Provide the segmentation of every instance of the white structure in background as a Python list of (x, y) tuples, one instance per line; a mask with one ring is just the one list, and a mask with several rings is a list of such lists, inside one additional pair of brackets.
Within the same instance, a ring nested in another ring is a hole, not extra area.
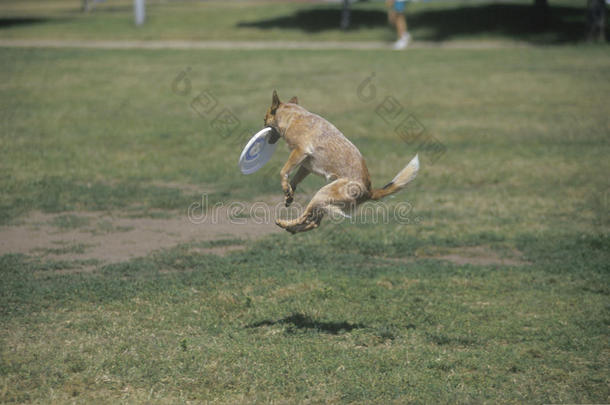
[(104, 1), (106, 0), (82, 0), (82, 10), (83, 12), (87, 12), (91, 11), (96, 3), (99, 3)]
[(134, 0), (134, 17), (135, 23), (138, 27), (139, 26), (143, 24), (145, 20), (145, 0)]
[[(137, 27), (141, 25), (145, 22), (145, 0), (134, 0), (134, 21)], [(82, 6), (82, 12), (88, 12), (92, 11), (95, 4), (100, 3), (106, 0), (81, 0)]]

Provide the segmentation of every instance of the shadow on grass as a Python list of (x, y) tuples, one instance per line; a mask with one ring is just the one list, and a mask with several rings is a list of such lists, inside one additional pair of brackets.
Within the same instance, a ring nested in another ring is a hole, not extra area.
[[(495, 35), (509, 37), (513, 39), (541, 43), (563, 43), (580, 41), (584, 38), (585, 18), (584, 6), (579, 4), (573, 7), (565, 6), (551, 6), (545, 11), (526, 4), (489, 4), (485, 5), (468, 6), (407, 12), (407, 20), (417, 40), (444, 41), (458, 37)], [(298, 10), (289, 15), (255, 21), (240, 21), (237, 26), (263, 29), (267, 30), (274, 29), (301, 30), (305, 33), (317, 33), (322, 31), (339, 29), (341, 7)], [(365, 10), (353, 9), (351, 16), (351, 24), (349, 29), (373, 28), (387, 26), (387, 17), (385, 12), (380, 10)]]
[(4, 17), (0, 19), (0, 29), (4, 29), (22, 26), (41, 24), (47, 23), (51, 21), (58, 21), (55, 19), (35, 17)]
[(428, 32), (420, 38), (435, 41), (443, 41), (458, 36), (497, 35), (526, 41), (552, 43), (573, 42), (584, 39), (585, 17), (584, 6), (567, 7), (563, 6), (551, 6), (546, 11), (538, 9), (530, 5), (508, 4), (492, 4), (483, 6), (458, 7), (450, 9), (426, 11), (409, 16), (408, 21), (411, 26), (416, 28), (420, 27)]
[[(294, 14), (285, 16), (255, 21), (242, 21), (237, 23), (237, 27), (246, 27), (264, 29), (294, 29), (301, 30), (307, 33), (315, 33), (328, 30), (334, 30), (339, 28), (339, 24), (341, 17), (341, 8), (319, 8), (304, 10), (298, 10)], [(352, 10), (349, 29), (372, 28), (387, 25), (387, 16), (385, 12), (376, 10)]]
[(0, 30), (36, 25), (39, 25), (51, 23), (61, 23), (73, 20), (75, 18), (96, 14), (128, 13), (132, 12), (132, 6), (98, 6), (88, 12), (84, 12), (81, 10), (79, 2), (75, 2), (75, 7), (62, 11), (60, 16), (54, 14), (54, 15), (30, 17), (0, 17)]
[(251, 324), (246, 326), (246, 328), (255, 328), (265, 326), (281, 325), (288, 324), (290, 328), (293, 328), (303, 330), (312, 330), (335, 335), (345, 332), (350, 332), (355, 329), (365, 328), (366, 326), (359, 324), (352, 324), (346, 321), (340, 322), (323, 322), (314, 320), (310, 317), (299, 313), (295, 313), (287, 317), (275, 321), (269, 320), (265, 320)]

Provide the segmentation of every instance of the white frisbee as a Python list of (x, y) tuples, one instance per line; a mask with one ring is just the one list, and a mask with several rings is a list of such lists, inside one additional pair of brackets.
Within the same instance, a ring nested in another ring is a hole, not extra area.
[(271, 158), (277, 146), (277, 142), (271, 145), (268, 141), (273, 131), (273, 129), (269, 127), (265, 127), (254, 135), (248, 142), (241, 154), (239, 160), (239, 166), (243, 174), (250, 174), (255, 172), (265, 165)]

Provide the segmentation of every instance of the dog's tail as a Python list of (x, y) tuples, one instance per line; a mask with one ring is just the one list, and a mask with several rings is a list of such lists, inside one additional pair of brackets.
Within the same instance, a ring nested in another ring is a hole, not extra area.
[(376, 189), (372, 190), (371, 199), (374, 200), (379, 200), (387, 196), (395, 193), (403, 189), (409, 183), (414, 180), (419, 170), (419, 159), (417, 154), (394, 178), (393, 180), (380, 189)]

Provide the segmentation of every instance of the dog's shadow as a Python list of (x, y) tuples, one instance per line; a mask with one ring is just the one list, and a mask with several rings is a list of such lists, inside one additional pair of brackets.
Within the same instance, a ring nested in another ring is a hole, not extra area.
[(310, 330), (335, 335), (351, 332), (355, 329), (359, 329), (366, 328), (366, 326), (358, 323), (353, 324), (346, 321), (340, 322), (329, 322), (317, 321), (306, 315), (299, 313), (295, 313), (279, 320), (263, 320), (246, 326), (246, 328), (256, 328), (265, 326), (284, 325), (288, 325), (287, 332), (291, 333), (297, 330)]

